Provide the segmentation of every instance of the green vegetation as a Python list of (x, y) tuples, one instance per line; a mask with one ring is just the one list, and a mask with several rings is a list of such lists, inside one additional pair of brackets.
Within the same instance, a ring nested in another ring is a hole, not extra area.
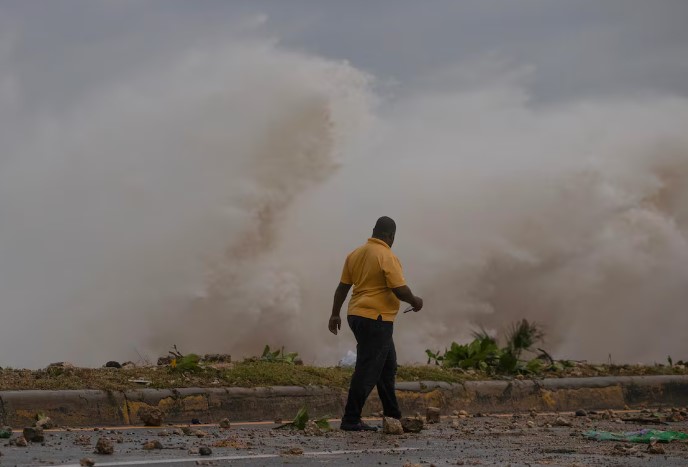
[(544, 333), (538, 325), (524, 319), (512, 325), (506, 335), (504, 347), (500, 347), (496, 338), (492, 337), (484, 330), (474, 333), (472, 342), (462, 345), (454, 342), (444, 352), (427, 350), (428, 364), (432, 363), (448, 368), (457, 368), (463, 370), (475, 370), (491, 375), (538, 375), (546, 371), (556, 371), (564, 368), (565, 364), (553, 360), (546, 351), (539, 349), (541, 355), (529, 360), (525, 360), (521, 357), (526, 353), (533, 353), (533, 347), (544, 338)]
[[(306, 427), (309, 420), (309, 416), (306, 408), (302, 407), (298, 412), (296, 416), (293, 421), (276, 427), (276, 429), (293, 428), (293, 429), (304, 430)], [(323, 431), (327, 431), (332, 430), (328, 420), (329, 416), (326, 416), (321, 418), (314, 421), (316, 426)]]

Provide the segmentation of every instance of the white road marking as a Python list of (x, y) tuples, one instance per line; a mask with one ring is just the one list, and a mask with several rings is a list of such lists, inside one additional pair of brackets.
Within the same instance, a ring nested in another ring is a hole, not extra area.
[[(194, 462), (199, 460), (204, 461), (235, 460), (244, 460), (274, 458), (280, 458), (281, 454), (252, 454), (250, 455), (218, 456), (192, 457), (142, 460), (144, 459), (109, 462), (97, 462), (96, 465), (100, 467), (113, 466), (128, 466)], [(284, 456), (296, 458), (312, 456), (312, 457), (336, 455), (371, 453), (402, 452), (418, 450), (420, 448), (415, 448), (409, 447), (405, 448), (400, 448), (374, 449), (352, 450), (316, 451), (310, 451), (304, 452), (302, 456)], [(80, 467), (80, 464), (64, 464), (60, 467)]]

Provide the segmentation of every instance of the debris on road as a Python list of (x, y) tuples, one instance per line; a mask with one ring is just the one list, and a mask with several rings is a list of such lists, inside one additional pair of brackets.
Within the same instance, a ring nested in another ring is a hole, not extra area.
[(580, 417), (584, 417), (588, 415), (587, 411), (583, 409), (578, 409), (575, 413), (576, 416)]
[(657, 444), (657, 440), (652, 440), (654, 441), (651, 441), (648, 447), (647, 452), (651, 454), (657, 454), (661, 455), (665, 454), (665, 450), (662, 446)]
[(598, 441), (623, 441), (637, 443), (646, 443), (659, 442), (668, 443), (675, 440), (688, 440), (688, 434), (676, 431), (665, 431), (644, 429), (638, 431), (618, 433), (617, 432), (599, 431), (592, 430), (582, 433), (584, 437)]
[(424, 427), (424, 420), (420, 417), (404, 417), (401, 421), (402, 427), (404, 432), (419, 433)]
[(163, 422), (164, 416), (163, 412), (159, 409), (155, 407), (144, 406), (137, 411), (137, 415), (142, 422), (143, 422), (145, 426), (161, 426)]
[(291, 456), (298, 456), (303, 455), (304, 452), (302, 448), (298, 447), (292, 447), (288, 449), (281, 452), (282, 455)]
[(143, 449), (146, 450), (159, 450), (163, 449), (163, 445), (157, 440), (150, 440), (145, 443), (144, 442)]
[(95, 451), (96, 454), (111, 455), (114, 453), (114, 446), (112, 440), (106, 437), (102, 437), (98, 439), (96, 444)]
[(27, 441), (23, 436), (20, 436), (11, 441), (14, 441), (10, 443), (13, 444), (18, 447), (26, 447), (28, 446), (28, 442)]
[(80, 461), (80, 466), (85, 467), (92, 467), (95, 465), (95, 461), (93, 459), (87, 458), (82, 458)]
[(555, 426), (570, 427), (572, 426), (572, 422), (562, 417), (557, 417), (554, 423)]
[(202, 430), (195, 430), (194, 432), (193, 430), (193, 435), (199, 438), (203, 438), (209, 435), (208, 434), (208, 433)]
[(229, 419), (230, 418), (223, 418), (219, 423), (219, 427), (223, 429), (227, 429), (231, 428), (231, 423)]
[(79, 435), (74, 439), (73, 443), (74, 445), (87, 446), (91, 444), (91, 437), (90, 435), (82, 434), (83, 435)]
[(115, 361), (108, 361), (105, 365), (106, 368), (110, 368), (121, 369), (122, 367), (122, 366), (119, 362)]
[(199, 448), (199, 454), (202, 456), (209, 456), (212, 454), (212, 450), (208, 447), (207, 446), (203, 446)]
[(8, 426), (3, 426), (5, 427), (0, 427), (0, 439), (7, 439), (11, 438), (12, 434), (12, 428)]
[(43, 428), (39, 427), (26, 427), (23, 431), (23, 437), (28, 441), (33, 442), (40, 443), (44, 442), (44, 432)]
[(396, 435), (400, 435), (404, 434), (404, 429), (403, 429), (401, 421), (397, 419), (389, 417), (384, 417), (383, 422), (383, 433), (387, 434)]
[(440, 421), (440, 409), (436, 407), (428, 407), (426, 411), (426, 417), (427, 423), (439, 423)]
[(319, 436), (323, 435), (323, 431), (314, 420), (309, 420), (304, 428), (304, 434), (308, 436)]

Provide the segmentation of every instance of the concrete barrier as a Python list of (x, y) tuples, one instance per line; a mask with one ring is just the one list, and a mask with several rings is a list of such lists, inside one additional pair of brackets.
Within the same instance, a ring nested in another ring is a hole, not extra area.
[[(312, 415), (338, 417), (342, 414), (347, 392), (340, 389), (319, 387), (264, 387), (260, 388), (187, 388), (167, 390), (157, 389), (139, 389), (120, 392), (89, 390), (42, 391), (0, 391), (0, 423), (16, 427), (31, 425), (37, 412), (43, 413), (61, 425), (73, 427), (138, 424), (137, 410), (144, 406), (159, 407), (166, 415), (166, 422), (189, 423), (192, 418), (211, 423), (227, 417), (234, 421), (272, 420), (276, 418), (291, 419), (301, 407), (307, 407)], [(619, 409), (644, 406), (688, 406), (688, 376), (640, 376), (546, 379), (542, 380), (474, 381), (457, 384), (427, 381), (397, 383), (397, 393), (403, 413), (423, 412), (427, 406), (440, 407), (443, 413), (448, 414), (455, 410), (466, 410), (472, 413), (518, 412), (533, 409), (541, 411), (571, 411), (581, 408), (588, 410)], [(363, 410), (366, 415), (382, 409), (374, 392)]]

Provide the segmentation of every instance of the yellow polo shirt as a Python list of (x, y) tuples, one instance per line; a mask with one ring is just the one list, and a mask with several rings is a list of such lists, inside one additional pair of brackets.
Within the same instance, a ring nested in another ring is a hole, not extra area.
[(354, 285), (353, 292), (348, 308), (348, 314), (372, 319), (376, 319), (381, 315), (383, 321), (394, 321), (399, 310), (400, 302), (394, 294), (391, 289), (406, 285), (400, 261), (385, 242), (371, 237), (366, 243), (348, 255), (342, 272), (341, 282)]

